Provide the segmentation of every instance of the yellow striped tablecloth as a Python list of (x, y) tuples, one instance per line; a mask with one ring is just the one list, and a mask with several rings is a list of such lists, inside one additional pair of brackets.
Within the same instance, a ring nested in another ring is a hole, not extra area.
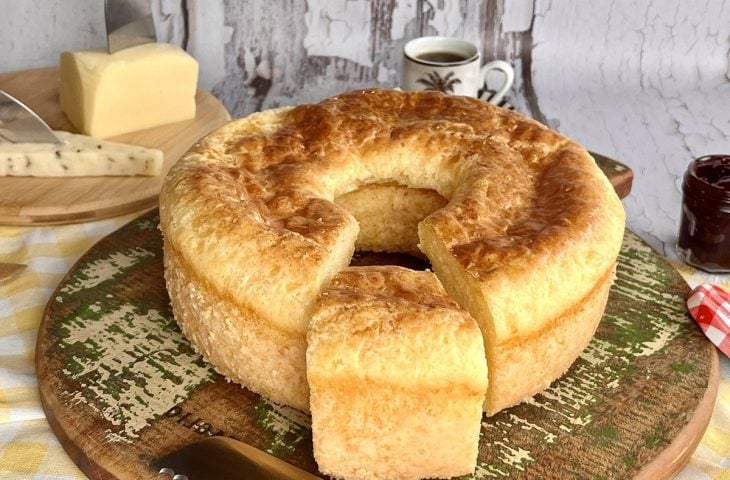
[[(45, 227), (0, 227), (0, 262), (26, 264), (27, 268), (10, 279), (0, 283), (0, 479), (16, 480), (23, 479), (45, 480), (82, 479), (86, 478), (68, 457), (50, 429), (40, 403), (34, 366), (34, 351), (37, 332), (45, 304), (56, 286), (77, 259), (98, 240), (133, 219), (136, 215), (127, 216), (82, 224)], [(683, 480), (698, 479), (730, 480), (730, 359), (721, 357), (721, 378), (718, 399), (710, 425), (690, 463), (676, 478)], [(683, 265), (675, 265), (692, 286), (707, 279)], [(715, 282), (730, 290), (730, 275), (713, 278)]]

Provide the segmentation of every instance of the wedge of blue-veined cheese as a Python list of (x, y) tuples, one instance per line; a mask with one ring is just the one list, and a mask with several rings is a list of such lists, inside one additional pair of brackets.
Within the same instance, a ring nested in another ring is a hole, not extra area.
[(97, 139), (89, 136), (61, 131), (55, 131), (62, 144), (40, 143), (15, 143), (4, 141), (0, 138), (0, 176), (67, 177), (90, 176), (132, 176), (136, 175), (155, 176), (161, 174), (163, 162), (163, 152), (159, 150)]

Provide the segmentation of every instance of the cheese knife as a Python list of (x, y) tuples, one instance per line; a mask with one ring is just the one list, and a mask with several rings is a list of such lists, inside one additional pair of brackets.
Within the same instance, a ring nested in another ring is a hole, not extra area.
[(197, 441), (151, 462), (151, 466), (161, 474), (167, 475), (171, 480), (205, 480), (209, 479), (244, 480), (321, 480), (320, 478), (267, 453), (240, 441), (231, 438), (214, 436)]
[(105, 0), (105, 14), (108, 52), (113, 53), (120, 50), (145, 43), (155, 43), (157, 39), (154, 21), (152, 14), (150, 0)]
[(47, 124), (32, 110), (20, 101), (5, 91), (0, 90), (0, 135), (9, 141), (15, 143), (62, 143)]

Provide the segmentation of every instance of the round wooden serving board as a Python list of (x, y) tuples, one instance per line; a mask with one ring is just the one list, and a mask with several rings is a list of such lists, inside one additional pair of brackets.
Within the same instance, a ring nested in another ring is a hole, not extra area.
[[(41, 396), (49, 423), (71, 457), (93, 479), (123, 479), (156, 478), (149, 461), (207, 435), (224, 435), (241, 440), (315, 473), (308, 416), (293, 409), (276, 405), (218, 376), (184, 339), (173, 320), (163, 279), (162, 248), (157, 211), (151, 211), (99, 242), (73, 267), (50, 299), (38, 335), (36, 363)], [(718, 362), (716, 352), (688, 315), (684, 302), (689, 288), (672, 266), (627, 230), (606, 312), (593, 341), (564, 377), (530, 401), (484, 419), (477, 470), (473, 478), (608, 479), (669, 479), (687, 462), (709, 422), (717, 392)], [(355, 262), (373, 262), (361, 254)]]
[[(164, 154), (163, 174), (155, 177), (80, 177), (60, 178), (0, 177), (0, 224), (23, 225), (42, 225), (79, 222), (119, 215), (156, 206), (158, 196), (165, 174), (195, 141), (230, 119), (228, 112), (218, 100), (207, 92), (199, 90), (196, 96), (197, 110), (195, 119), (139, 131), (111, 138), (109, 140), (161, 149)], [(37, 113), (53, 128), (59, 130), (75, 131), (60, 108), (58, 92), (59, 70), (54, 67), (0, 74), (0, 89), (5, 90), (26, 104)]]

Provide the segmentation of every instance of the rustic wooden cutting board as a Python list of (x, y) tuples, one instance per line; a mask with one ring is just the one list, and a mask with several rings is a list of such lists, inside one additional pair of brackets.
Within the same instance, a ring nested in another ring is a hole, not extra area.
[[(94, 177), (58, 178), (0, 177), (0, 224), (25, 225), (41, 225), (79, 222), (119, 215), (156, 206), (159, 192), (166, 172), (197, 139), (231, 119), (226, 109), (215, 97), (200, 89), (196, 94), (197, 112), (194, 120), (171, 124), (114, 137), (109, 140), (162, 149), (164, 153), (163, 173), (155, 177)], [(59, 72), (57, 68), (44, 68), (0, 74), (0, 87), (25, 103), (37, 113), (54, 129), (75, 131), (60, 109), (58, 94)]]
[[(305, 469), (315, 472), (308, 415), (274, 404), (218, 376), (191, 347), (174, 322), (164, 284), (158, 214), (153, 210), (97, 243), (70, 271), (49, 301), (39, 332), (36, 361), (41, 396), (50, 425), (72, 458), (93, 479), (134, 479), (155, 477), (148, 464), (153, 459), (204, 436), (224, 435), (243, 440)], [(605, 315), (593, 341), (565, 376), (533, 400), (484, 419), (477, 472), (473, 478), (540, 478), (669, 479), (687, 462), (709, 421), (718, 386), (718, 360), (714, 349), (688, 315), (684, 302), (689, 288), (674, 269), (632, 233), (627, 231), (619, 259), (618, 270)]]

